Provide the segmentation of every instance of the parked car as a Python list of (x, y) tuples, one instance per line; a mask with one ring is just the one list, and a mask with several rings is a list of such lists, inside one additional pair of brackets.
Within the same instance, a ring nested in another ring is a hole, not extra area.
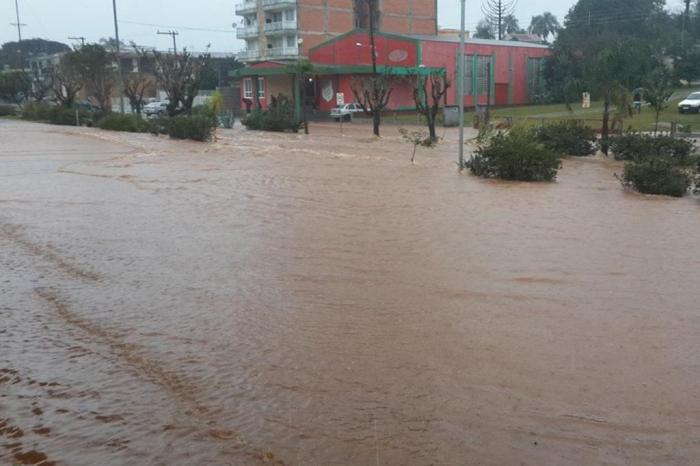
[(693, 92), (687, 97), (678, 104), (678, 109), (679, 113), (700, 113), (700, 92)]
[(359, 112), (363, 112), (363, 110), (359, 104), (353, 103), (349, 103), (342, 106), (335, 108), (331, 110), (331, 116), (336, 122), (341, 120), (347, 121), (351, 120), (353, 115)]
[(161, 101), (157, 102), (152, 102), (145, 105), (142, 110), (143, 114), (150, 117), (157, 116), (164, 116), (167, 112), (167, 107), (170, 103), (167, 101)]

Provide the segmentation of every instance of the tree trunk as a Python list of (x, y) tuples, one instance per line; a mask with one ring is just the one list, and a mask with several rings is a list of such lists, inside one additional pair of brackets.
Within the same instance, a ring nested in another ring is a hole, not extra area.
[(431, 112), (430, 110), (426, 116), (428, 129), (429, 129), (429, 134), (431, 142), (436, 142), (437, 140), (436, 130), (435, 125), (435, 115), (432, 114), (432, 110)]
[(380, 136), (380, 125), (381, 121), (380, 114), (378, 110), (373, 111), (373, 132), (375, 136)]
[(658, 132), (658, 128), (660, 115), (660, 110), (657, 110), (656, 112), (655, 121), (655, 125), (654, 136), (656, 136)]
[(603, 123), (602, 127), (601, 136), (601, 150), (607, 157), (609, 149), (609, 111), (610, 103), (608, 98), (606, 97), (604, 101)]

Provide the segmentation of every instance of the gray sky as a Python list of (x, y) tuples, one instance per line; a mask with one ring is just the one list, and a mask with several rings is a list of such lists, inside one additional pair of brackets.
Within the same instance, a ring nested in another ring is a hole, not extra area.
[[(231, 52), (240, 50), (244, 44), (236, 39), (232, 23), (241, 19), (234, 15), (235, 4), (244, 0), (118, 0), (121, 38), (126, 41), (133, 41), (141, 45), (155, 46), (161, 49), (171, 47), (171, 38), (156, 35), (159, 25), (161, 30), (172, 28), (179, 30), (178, 47), (186, 47), (192, 50), (202, 50), (210, 42), (212, 52)], [(23, 30), (23, 38), (39, 37), (70, 43), (68, 36), (85, 36), (89, 42), (113, 35), (112, 0), (19, 0), (21, 21), (28, 25)], [(527, 27), (532, 16), (549, 10), (562, 21), (569, 8), (574, 4), (576, 0), (520, 0), (516, 8), (516, 15), (523, 27)], [(17, 38), (17, 30), (8, 23), (15, 22), (14, 0), (0, 0), (0, 44)], [(459, 0), (439, 0), (439, 22), (441, 27), (459, 27)], [(467, 28), (472, 30), (482, 15), (480, 11), (480, 1), (467, 0)], [(200, 28), (208, 31), (194, 30)]]

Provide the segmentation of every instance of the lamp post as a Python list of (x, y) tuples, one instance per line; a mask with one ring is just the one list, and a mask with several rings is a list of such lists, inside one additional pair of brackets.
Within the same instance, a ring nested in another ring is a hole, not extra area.
[(459, 108), (459, 155), (458, 162), (460, 172), (464, 167), (464, 84), (465, 66), (464, 59), (465, 37), (465, 0), (461, 0), (461, 7), (460, 44), (458, 54), (458, 79), (457, 96)]

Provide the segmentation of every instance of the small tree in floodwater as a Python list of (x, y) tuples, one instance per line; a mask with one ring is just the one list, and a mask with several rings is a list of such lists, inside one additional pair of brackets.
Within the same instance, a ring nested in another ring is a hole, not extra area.
[(438, 139), (435, 128), (437, 116), (439, 111), (441, 102), (445, 96), (450, 86), (450, 82), (443, 73), (436, 72), (432, 72), (427, 76), (416, 76), (414, 83), (413, 93), (417, 111), (426, 118), (430, 140), (436, 143)]
[(431, 148), (436, 144), (437, 140), (432, 138), (429, 133), (423, 130), (411, 131), (404, 128), (400, 128), (399, 131), (405, 141), (410, 142), (413, 146), (413, 152), (411, 158), (411, 163), (414, 164), (417, 147), (421, 146)]
[(673, 82), (669, 72), (665, 69), (660, 67), (650, 74), (644, 89), (644, 95), (646, 100), (655, 113), (655, 120), (654, 135), (658, 132), (660, 114), (669, 106), (669, 100), (673, 94), (674, 90)]

